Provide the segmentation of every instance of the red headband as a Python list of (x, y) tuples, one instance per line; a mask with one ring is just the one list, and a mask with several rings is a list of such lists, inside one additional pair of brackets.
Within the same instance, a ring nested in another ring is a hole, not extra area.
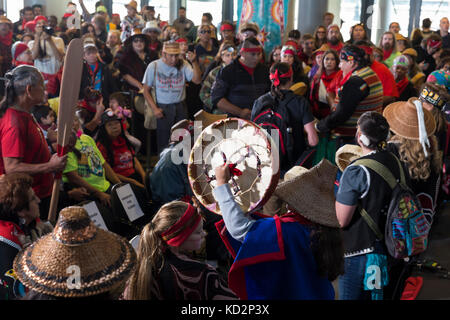
[(187, 43), (187, 40), (184, 38), (179, 38), (176, 40), (174, 41), (179, 43), (183, 42)]
[(245, 52), (252, 53), (259, 53), (261, 52), (261, 48), (260, 47), (257, 47), (253, 48), (241, 48), (240, 51), (241, 53)]
[(181, 245), (195, 230), (199, 224), (201, 220), (201, 216), (197, 212), (197, 211), (192, 205), (188, 204), (188, 208), (180, 219), (171, 227), (168, 230), (161, 234), (163, 240), (169, 245), (177, 247)]
[(225, 24), (221, 26), (220, 31), (233, 31), (234, 29), (232, 25), (228, 24)]
[(296, 53), (292, 50), (291, 49), (287, 49), (283, 51), (283, 55), (288, 54), (293, 55), (291, 56), (295, 56)]
[(270, 80), (272, 80), (275, 87), (279, 86), (280, 82), (280, 78), (286, 78), (291, 77), (293, 73), (292, 68), (290, 68), (288, 72), (284, 74), (279, 75), (278, 70), (278, 69), (273, 73), (270, 74)]
[(40, 20), (45, 20), (43, 21), (48, 22), (48, 20), (45, 16), (39, 15), (41, 16), (36, 16), (34, 20), (34, 22), (36, 22)]

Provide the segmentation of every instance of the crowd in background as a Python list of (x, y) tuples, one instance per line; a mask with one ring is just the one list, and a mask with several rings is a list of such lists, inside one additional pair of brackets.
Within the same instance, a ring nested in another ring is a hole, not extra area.
[[(283, 279), (266, 290), (274, 295), (244, 294), (228, 281), (228, 273), (235, 257), (229, 253), (214, 224), (222, 219), (201, 206), (193, 194), (187, 175), (187, 164), (173, 164), (170, 155), (183, 137), (172, 136), (173, 126), (183, 120), (193, 120), (199, 111), (257, 122), (265, 105), (283, 103), (289, 112), (294, 142), (293, 161), (282, 162), (282, 176), (298, 165), (298, 160), (311, 152), (309, 169), (325, 158), (334, 164), (336, 151), (345, 144), (363, 144), (367, 155), (378, 150), (378, 143), (386, 141), (390, 126), (395, 135), (388, 145), (402, 162), (416, 192), (431, 194), (433, 215), (443, 197), (437, 194), (450, 184), (443, 165), (448, 154), (447, 108), (450, 101), (450, 38), (448, 17), (441, 18), (438, 30), (430, 30), (431, 19), (423, 19), (422, 28), (414, 29), (410, 36), (402, 35), (398, 22), (392, 22), (377, 44), (371, 42), (365, 25), (361, 22), (351, 28), (349, 40), (345, 42), (332, 13), (325, 13), (312, 35), (289, 29), (284, 42), (266, 54), (260, 42), (260, 27), (249, 21), (239, 24), (228, 20), (214, 25), (211, 13), (204, 13), (201, 21), (189, 21), (185, 7), (180, 7), (178, 17), (172, 24), (160, 20), (153, 6), (144, 6), (139, 13), (136, 0), (127, 3), (127, 16), (109, 15), (102, 1), (98, 1), (92, 14), (79, 2), (69, 4), (61, 16), (46, 16), (41, 5), (22, 8), (19, 22), (10, 21), (4, 11), (0, 18), (0, 155), (0, 287), (0, 299), (28, 298), (33, 299), (72, 297), (69, 290), (36, 285), (41, 269), (53, 276), (60, 274), (36, 258), (28, 260), (22, 254), (24, 249), (30, 256), (45, 247), (58, 248), (45, 234), (52, 233), (62, 244), (77, 240), (109, 253), (110, 247), (97, 248), (91, 234), (95, 232), (111, 240), (110, 265), (94, 266), (100, 270), (110, 267), (111, 280), (99, 279), (99, 290), (82, 289), (77, 297), (100, 295), (105, 298), (112, 298), (112, 281), (125, 285), (115, 297), (126, 299), (208, 299), (265, 298), (334, 299), (331, 282), (340, 275), (344, 256), (323, 263), (323, 253), (314, 249), (308, 262), (314, 267), (314, 258), (324, 269), (318, 275), (309, 269), (302, 270), (304, 277), (313, 274), (311, 287), (300, 294), (293, 289), (285, 296), (273, 288), (288, 280)], [(84, 60), (76, 114), (66, 156), (58, 157), (56, 122), (66, 48), (74, 37), (83, 39)], [(417, 98), (421, 99), (425, 113), (433, 118), (434, 129), (424, 155), (412, 137), (395, 128), (395, 119), (363, 115), (367, 112), (381, 114), (393, 104), (410, 102)], [(63, 172), (58, 210), (94, 200), (109, 230), (129, 239), (140, 233), (137, 255), (125, 242), (90, 225), (84, 211), (63, 209), (56, 227), (47, 222), (54, 176), (58, 172)], [(345, 206), (354, 208), (356, 196), (364, 196), (365, 173), (359, 169), (346, 172), (336, 199), (343, 207), (336, 206), (338, 221), (331, 225), (315, 220), (313, 231), (348, 226), (351, 218)], [(129, 183), (145, 215), (132, 223), (128, 222), (113, 186)], [(340, 286), (341, 298), (364, 299), (348, 285)], [(254, 222), (245, 222), (246, 228), (238, 232), (242, 243)], [(156, 155), (158, 161), (149, 167), (141, 162), (149, 155)], [(215, 196), (221, 204), (226, 202), (227, 191), (220, 189)], [(71, 26), (76, 10), (81, 12), (80, 28)], [(336, 249), (322, 244), (318, 247), (336, 253)], [(351, 181), (361, 181), (360, 185), (344, 188)], [(227, 182), (226, 173), (218, 171), (217, 175)], [(263, 268), (252, 281), (259, 283)], [(87, 276), (88, 282), (96, 278), (94, 274)], [(74, 238), (62, 239), (72, 232)], [(411, 150), (423, 157), (418, 159)]]

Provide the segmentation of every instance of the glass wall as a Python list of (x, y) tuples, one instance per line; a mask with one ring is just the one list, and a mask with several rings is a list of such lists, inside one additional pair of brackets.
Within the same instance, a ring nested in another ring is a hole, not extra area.
[(201, 25), (201, 20), (203, 13), (209, 12), (213, 18), (212, 22), (216, 27), (222, 20), (222, 0), (202, 0), (198, 1), (188, 0), (186, 2), (186, 12), (187, 18), (191, 20), (195, 25)]
[(419, 27), (422, 28), (422, 20), (426, 18), (430, 18), (432, 22), (431, 29), (434, 30), (438, 30), (439, 28), (440, 19), (444, 17), (450, 18), (450, 0), (422, 0), (421, 14), (420, 19), (420, 23)]
[(3, 1), (3, 7), (7, 14), (8, 19), (10, 19), (13, 23), (19, 20), (20, 19), (20, 15), (19, 11), (24, 8), (24, 1), (22, 0), (7, 0)]
[[(170, 2), (167, 0), (150, 0), (148, 4), (155, 7), (156, 18), (159, 14), (162, 21), (169, 21), (169, 8)], [(122, 20), (127, 14), (127, 10), (125, 6), (127, 4), (131, 1), (129, 0), (113, 0), (113, 5), (112, 7), (113, 13), (118, 13)], [(138, 11), (141, 11), (140, 1), (137, 1), (138, 5)], [(94, 4), (98, 0), (93, 0)]]
[[(361, 10), (361, 0), (341, 0), (340, 17), (342, 21), (341, 32), (345, 42), (350, 39), (350, 30), (352, 26), (360, 22)], [(339, 25), (340, 24), (339, 17), (335, 17), (334, 22)]]

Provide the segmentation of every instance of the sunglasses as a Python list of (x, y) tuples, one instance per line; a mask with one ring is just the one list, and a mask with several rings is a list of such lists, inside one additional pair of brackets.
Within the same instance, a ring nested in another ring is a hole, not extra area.
[(208, 34), (212, 32), (209, 30), (202, 30), (198, 33), (202, 34), (206, 34), (207, 33)]
[(230, 47), (224, 50), (223, 51), (223, 52), (227, 52), (231, 53), (235, 52), (235, 49), (232, 47)]
[(140, 38), (137, 38), (133, 40), (133, 43), (141, 42), (145, 42), (144, 39)]

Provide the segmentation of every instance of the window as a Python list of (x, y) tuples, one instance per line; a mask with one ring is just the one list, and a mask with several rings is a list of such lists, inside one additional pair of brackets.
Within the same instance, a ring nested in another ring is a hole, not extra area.
[[(155, 17), (159, 17), (157, 16), (160, 15), (160, 21), (168, 21), (170, 12), (169, 9), (170, 2), (166, 0), (149, 0), (149, 5), (154, 6), (155, 10)], [(127, 10), (125, 6), (126, 4), (130, 3), (130, 0), (113, 0), (112, 9), (113, 13), (119, 14), (122, 20), (127, 14)], [(140, 1), (136, 1), (138, 2), (138, 12), (142, 11), (141, 10)]]
[[(400, 32), (403, 36), (408, 37), (409, 18), (410, 8), (410, 0), (392, 0), (391, 8), (388, 13), (389, 17), (388, 22), (398, 22), (400, 25)], [(388, 31), (388, 25), (386, 29)]]
[(422, 28), (422, 20), (426, 18), (430, 18), (432, 22), (431, 27), (432, 30), (439, 30), (440, 19), (444, 17), (449, 17), (450, 7), (450, 0), (422, 0), (422, 3), (420, 19), (419, 28)]
[[(344, 21), (341, 27), (341, 33), (345, 42), (350, 39), (350, 30), (352, 26), (360, 22), (361, 10), (361, 0), (342, 0), (341, 2), (340, 15), (340, 19)], [(339, 25), (339, 21), (335, 19), (334, 23)]]
[(3, 7), (7, 14), (8, 19), (12, 21), (13, 23), (19, 20), (20, 19), (20, 15), (19, 11), (24, 8), (24, 1), (22, 0), (4, 0), (3, 3)]
[(186, 0), (186, 14), (187, 18), (191, 20), (195, 25), (200, 25), (201, 23), (203, 13), (207, 13), (208, 12), (212, 15), (213, 19), (212, 23), (217, 26), (222, 20), (222, 0), (204, 0), (200, 1)]

